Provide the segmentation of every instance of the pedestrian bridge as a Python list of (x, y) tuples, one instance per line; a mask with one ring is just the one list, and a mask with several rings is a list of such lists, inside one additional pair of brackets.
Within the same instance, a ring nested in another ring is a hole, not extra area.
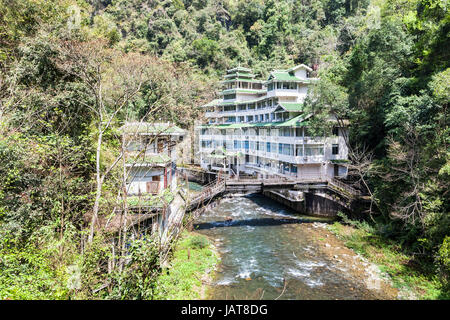
[(204, 186), (203, 191), (190, 199), (187, 210), (191, 211), (209, 203), (215, 197), (227, 192), (247, 194), (250, 193), (264, 193), (267, 191), (279, 191), (285, 189), (301, 191), (310, 194), (322, 194), (322, 197), (328, 198), (328, 201), (333, 201), (345, 208), (350, 208), (350, 203), (362, 196), (360, 191), (334, 178), (327, 177), (323, 178), (237, 178), (239, 177), (230, 178), (219, 174), (217, 179)]

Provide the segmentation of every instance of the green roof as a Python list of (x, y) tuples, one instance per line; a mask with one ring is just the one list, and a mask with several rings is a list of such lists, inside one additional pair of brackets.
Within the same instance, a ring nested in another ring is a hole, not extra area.
[(303, 111), (303, 103), (284, 102), (283, 102), (279, 102), (278, 105), (279, 105), (284, 109), (289, 112), (299, 112)]
[(231, 89), (224, 90), (220, 93), (224, 94), (233, 93), (252, 93), (250, 94), (265, 93), (266, 91), (267, 90), (255, 89), (248, 89), (235, 88)]
[(237, 72), (233, 73), (227, 74), (223, 77), (226, 78), (240, 77), (249, 78), (254, 78), (255, 76), (254, 74), (246, 72)]
[(274, 79), (272, 80), (281, 81), (298, 81), (302, 80), (296, 77), (292, 74), (287, 71), (274, 71), (270, 73), (269, 80)]
[(172, 161), (170, 157), (164, 154), (149, 154), (141, 153), (143, 154), (135, 153), (131, 153), (127, 158), (126, 163), (129, 164), (134, 164), (138, 165), (143, 164), (149, 165), (154, 164), (164, 164), (168, 163)]
[(223, 83), (228, 83), (238, 81), (242, 81), (254, 83), (262, 83), (265, 81), (263, 80), (250, 79), (244, 78), (237, 78), (235, 79), (231, 79), (220, 81)]
[(212, 101), (207, 104), (202, 106), (203, 107), (215, 106), (234, 105), (240, 105), (254, 103), (262, 101), (268, 99), (272, 99), (265, 96), (257, 99), (248, 100), (230, 101), (224, 101), (221, 99), (216, 99)]
[(231, 129), (247, 127), (266, 127), (270, 128), (271, 127), (299, 127), (304, 126), (308, 123), (304, 121), (308, 116), (300, 115), (286, 121), (276, 122), (270, 122), (248, 123), (236, 123), (230, 124), (208, 125), (204, 125), (199, 128), (210, 128), (227, 129)]
[(278, 126), (281, 127), (294, 127), (305, 126), (307, 123), (304, 121), (306, 117), (303, 115), (299, 115), (295, 117), (284, 122), (279, 124)]
[(129, 133), (150, 134), (158, 135), (171, 134), (184, 135), (186, 131), (170, 123), (160, 123), (138, 122), (133, 123), (127, 123), (121, 127), (121, 131), (125, 133)]
[(218, 155), (212, 154), (208, 154), (207, 157), (218, 159), (223, 159), (227, 157), (224, 155)]
[(158, 194), (154, 195), (148, 194), (143, 194), (140, 196), (127, 196), (127, 202), (128, 206), (133, 207), (143, 206), (148, 207), (156, 207), (154, 208), (162, 207), (173, 201), (174, 197), (173, 193), (165, 190)]
[(273, 81), (282, 81), (280, 82), (287, 81), (296, 82), (311, 83), (318, 80), (317, 78), (313, 78), (303, 79), (297, 77), (288, 70), (278, 70), (276, 71), (272, 71), (269, 76), (268, 81), (268, 82)]

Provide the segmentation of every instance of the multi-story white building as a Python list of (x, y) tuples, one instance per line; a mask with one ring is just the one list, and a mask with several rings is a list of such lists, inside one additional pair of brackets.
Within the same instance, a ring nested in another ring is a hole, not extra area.
[(244, 172), (250, 174), (289, 176), (311, 178), (346, 176), (347, 170), (345, 164), (348, 152), (344, 138), (347, 128), (338, 126), (333, 115), (328, 119), (336, 124), (328, 137), (313, 137), (308, 134), (307, 121), (310, 115), (303, 112), (303, 103), (308, 93), (308, 87), (319, 79), (310, 77), (311, 68), (302, 64), (287, 70), (273, 70), (266, 81), (257, 80), (249, 68), (238, 67), (227, 71), (222, 82), (223, 90), (220, 94), (221, 98), (212, 101), (204, 106), (207, 124), (198, 127), (200, 164), (206, 170), (222, 170), (232, 173)]

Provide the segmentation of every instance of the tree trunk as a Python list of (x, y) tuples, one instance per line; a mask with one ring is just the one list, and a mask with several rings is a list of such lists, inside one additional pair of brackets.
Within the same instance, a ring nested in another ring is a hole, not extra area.
[(93, 213), (91, 221), (91, 227), (89, 236), (88, 241), (88, 243), (92, 243), (93, 238), (94, 234), (94, 228), (97, 221), (98, 214), (99, 208), (99, 204), (101, 196), (102, 188), (102, 182), (100, 170), (100, 156), (101, 152), (102, 136), (103, 133), (100, 127), (99, 129), (99, 134), (97, 143), (96, 158), (96, 178), (97, 184), (96, 197), (93, 209)]

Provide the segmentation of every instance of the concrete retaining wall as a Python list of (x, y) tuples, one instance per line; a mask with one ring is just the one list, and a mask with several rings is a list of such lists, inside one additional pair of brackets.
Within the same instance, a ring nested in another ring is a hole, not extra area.
[(331, 217), (335, 217), (339, 211), (346, 212), (347, 209), (335, 201), (328, 195), (324, 193), (305, 193), (305, 214), (310, 215)]
[(294, 200), (286, 198), (284, 195), (275, 191), (263, 191), (263, 195), (284, 205), (298, 212), (303, 214), (305, 211), (304, 204), (304, 200)]
[(304, 193), (304, 200), (294, 200), (289, 198), (278, 192), (274, 191), (264, 191), (263, 195), (284, 205), (292, 209), (301, 214), (316, 216), (331, 217), (335, 217), (339, 211), (346, 212), (347, 210), (346, 208), (335, 201), (328, 195), (324, 193)]

